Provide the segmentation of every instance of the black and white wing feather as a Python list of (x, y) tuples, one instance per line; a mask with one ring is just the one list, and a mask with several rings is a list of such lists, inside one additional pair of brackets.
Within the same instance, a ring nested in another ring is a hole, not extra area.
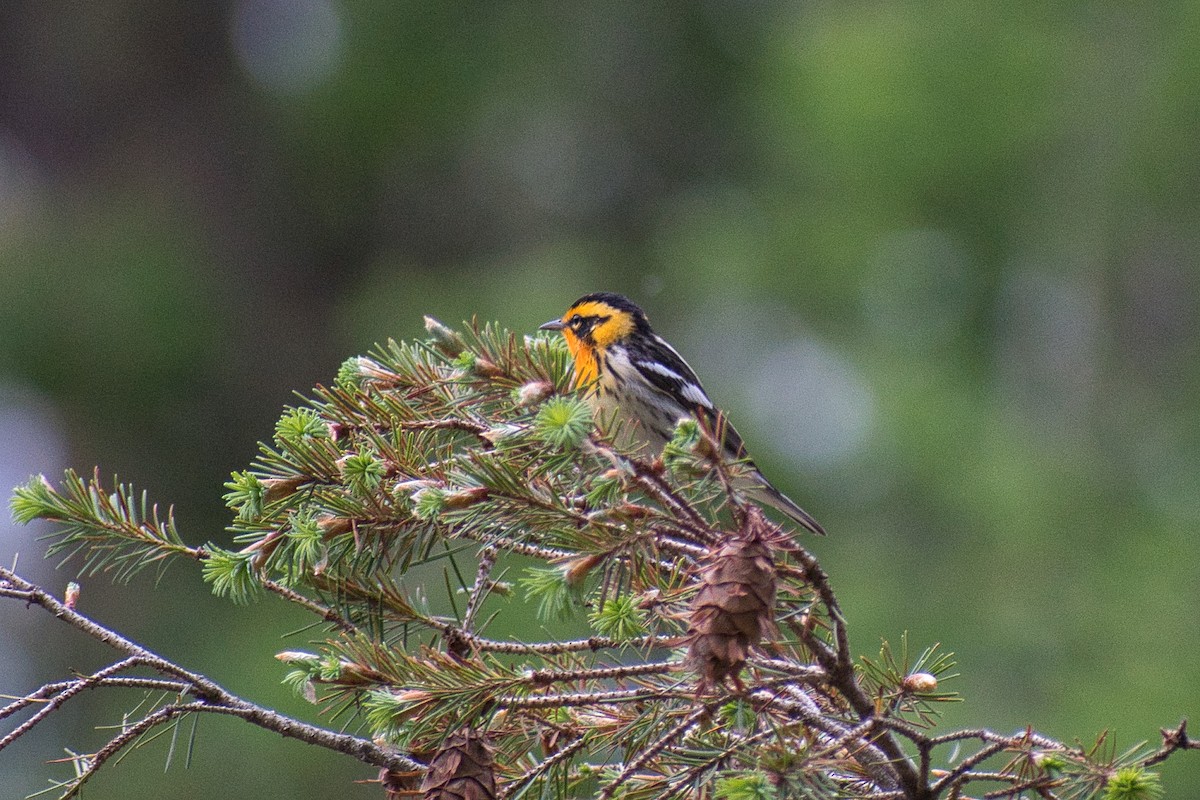
[(694, 371), (671, 345), (656, 334), (652, 334), (647, 344), (637, 348), (631, 348), (629, 355), (630, 362), (653, 389), (679, 408), (679, 416), (694, 415), (708, 426), (711, 431), (721, 436), (724, 450), (727, 456), (737, 459), (746, 458), (744, 443), (737, 431), (724, 419), (702, 387)]

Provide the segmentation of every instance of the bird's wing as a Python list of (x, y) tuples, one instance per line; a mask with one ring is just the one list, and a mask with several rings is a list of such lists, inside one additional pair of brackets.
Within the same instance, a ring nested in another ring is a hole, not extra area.
[(732, 459), (742, 459), (747, 457), (743, 440), (726, 418), (715, 406), (701, 385), (694, 371), (672, 346), (659, 336), (653, 335), (653, 348), (642, 352), (631, 352), (630, 359), (651, 386), (680, 405), (681, 409), (693, 412), (722, 443), (725, 454)]

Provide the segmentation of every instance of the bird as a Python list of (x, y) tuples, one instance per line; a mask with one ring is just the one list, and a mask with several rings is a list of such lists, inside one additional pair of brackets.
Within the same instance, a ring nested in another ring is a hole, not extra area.
[(609, 292), (595, 292), (577, 299), (560, 318), (541, 324), (540, 330), (561, 332), (573, 360), (575, 387), (582, 391), (596, 418), (624, 421), (623, 433), (633, 446), (659, 450), (671, 439), (680, 420), (694, 418), (720, 438), (722, 453), (728, 459), (741, 461), (748, 468), (746, 477), (733, 486), (748, 497), (773, 507), (813, 534), (825, 535), (824, 529), (812, 516), (771, 484), (749, 457), (742, 438), (708, 397), (693, 369), (666, 340), (654, 332), (644, 311), (625, 296)]

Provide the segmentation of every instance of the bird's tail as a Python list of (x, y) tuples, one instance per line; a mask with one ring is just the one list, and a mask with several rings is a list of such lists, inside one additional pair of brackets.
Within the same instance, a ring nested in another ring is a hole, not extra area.
[(827, 533), (820, 524), (809, 514), (788, 497), (766, 482), (747, 494), (769, 505), (783, 513), (802, 527), (815, 534), (823, 536)]

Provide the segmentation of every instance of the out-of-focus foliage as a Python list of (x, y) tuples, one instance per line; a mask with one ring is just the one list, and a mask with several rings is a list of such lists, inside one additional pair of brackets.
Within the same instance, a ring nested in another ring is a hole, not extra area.
[[(610, 288), (636, 297), (729, 411), (770, 479), (821, 519), (831, 536), (817, 545), (866, 654), (906, 629), (955, 651), (966, 679), (947, 723), (1027, 724), (1060, 736), (1114, 725), (1123, 745), (1153, 735), (1165, 717), (1200, 712), (1196, 528), (1200, 518), (1200, 353), (1196, 218), (1200, 218), (1200, 6), (1176, 1), (1135, 8), (1114, 4), (835, 3), (545, 4), (285, 0), (110, 2), (63, 7), (19, 0), (0, 9), (0, 430), (47, 419), (62, 439), (0, 448), (4, 476), (99, 464), (178, 503), (181, 532), (203, 542), (225, 526), (221, 484), (250, 458), (295, 388), (330, 382), (343, 358), (389, 336), (411, 337), (425, 312), (451, 321), (474, 314), (530, 331), (586, 291)], [(80, 607), (247, 693), (279, 684), (278, 642), (258, 640), (271, 602), (230, 614), (219, 601), (163, 590), (139, 607), (109, 606), (109, 591), (85, 580)], [(250, 796), (325, 796), (331, 758), (276, 759), (296, 746), (216, 722), (201, 727), (194, 769), (176, 771), (180, 796), (203, 796), (215, 773)], [(131, 770), (162, 768), (141, 755), (91, 794), (138, 798)], [(1200, 787), (1200, 773), (1185, 759), (1163, 766), (1166, 785)], [(184, 641), (177, 618), (203, 608), (213, 635)], [(0, 558), (34, 559), (39, 548), (6, 529)], [(242, 746), (263, 754), (243, 767), (223, 756)], [(69, 465), (38, 460), (67, 447)], [(45, 775), (35, 762), (19, 790)], [(282, 688), (277, 705), (303, 713)]]

